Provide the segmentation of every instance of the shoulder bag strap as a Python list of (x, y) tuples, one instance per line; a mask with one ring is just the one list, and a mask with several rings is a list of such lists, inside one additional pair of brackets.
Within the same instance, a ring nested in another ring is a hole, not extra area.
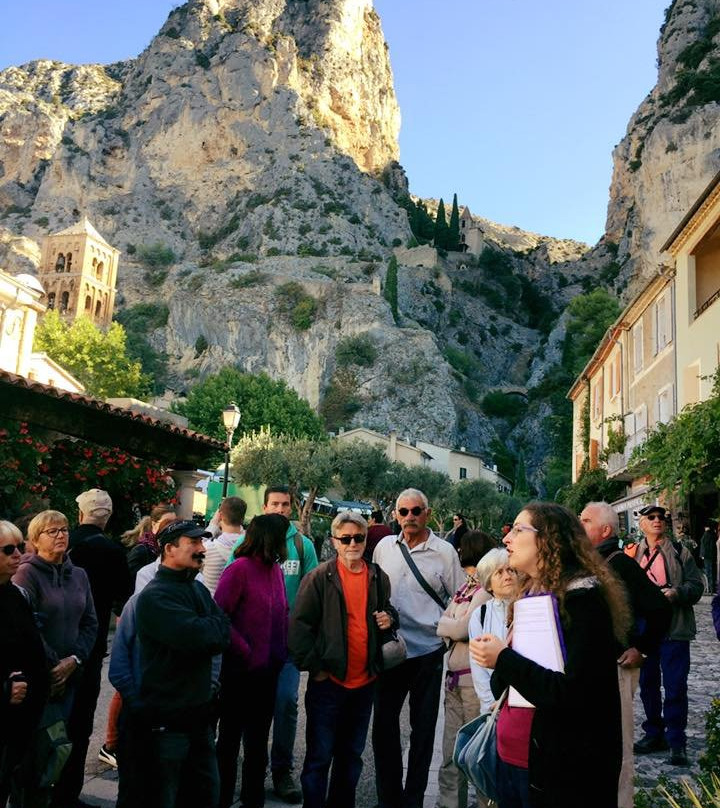
[(399, 546), (401, 551), (411, 571), (416, 579), (423, 589), (440, 607), (444, 612), (446, 605), (434, 589), (430, 585), (420, 572), (412, 558), (408, 549), (400, 539)]

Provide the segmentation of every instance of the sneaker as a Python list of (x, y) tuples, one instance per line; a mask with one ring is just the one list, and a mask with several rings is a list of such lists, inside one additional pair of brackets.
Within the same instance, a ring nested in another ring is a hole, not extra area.
[(688, 766), (689, 764), (685, 747), (675, 747), (671, 749), (671, 756), (667, 762), (671, 765), (676, 766)]
[(634, 743), (633, 750), (635, 753), (641, 755), (655, 752), (666, 751), (669, 749), (669, 745), (663, 736), (652, 736), (647, 734), (641, 739)]
[(100, 749), (98, 755), (98, 759), (103, 762), (116, 769), (118, 766), (116, 755), (114, 750), (110, 750), (104, 743)]
[(273, 785), (275, 794), (283, 801), (290, 804), (299, 804), (302, 800), (302, 794), (300, 789), (294, 779), (290, 770), (280, 770), (272, 772)]

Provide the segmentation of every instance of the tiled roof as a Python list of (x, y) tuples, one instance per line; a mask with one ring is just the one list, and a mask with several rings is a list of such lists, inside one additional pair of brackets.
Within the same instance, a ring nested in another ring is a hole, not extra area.
[(90, 222), (86, 215), (79, 222), (53, 234), (54, 236), (77, 235), (88, 235), (109, 247), (111, 246), (99, 233)]
[(16, 420), (22, 420), (40, 427), (88, 440), (101, 445), (120, 447), (138, 457), (156, 460), (178, 469), (192, 469), (200, 467), (210, 456), (224, 450), (224, 443), (213, 438), (143, 414), (109, 404), (97, 398), (65, 391), (4, 371), (0, 370), (0, 415)]

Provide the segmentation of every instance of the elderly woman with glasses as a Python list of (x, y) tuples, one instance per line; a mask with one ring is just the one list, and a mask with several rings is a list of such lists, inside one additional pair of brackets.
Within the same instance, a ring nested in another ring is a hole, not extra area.
[(306, 753), (301, 779), (304, 808), (354, 808), (356, 788), (362, 768), (362, 755), (366, 741), (377, 675), (382, 669), (381, 631), (397, 627), (397, 613), (390, 603), (390, 585), (388, 577), (375, 563), (363, 561), (363, 555), (368, 527), (364, 517), (352, 512), (337, 514), (331, 526), (332, 543), (338, 557), (318, 566), (303, 578), (290, 622), (289, 648), (296, 665), (310, 674), (305, 700), (306, 712)]
[(51, 669), (51, 699), (62, 700), (67, 708), (71, 705), (73, 677), (80, 675), (84, 661), (88, 658), (96, 639), (97, 621), (88, 579), (84, 570), (73, 565), (67, 555), (69, 530), (67, 518), (59, 511), (47, 510), (36, 515), (28, 525), (28, 539), (35, 553), (23, 555), (14, 582), (27, 592), (34, 611), (38, 616), (40, 630)]
[(496, 700), (509, 686), (527, 701), (523, 706), (512, 690), (500, 709), (497, 726), (499, 808), (575, 808), (580, 804), (589, 808), (606, 808), (617, 805), (621, 754), (621, 725), (617, 667), (617, 641), (624, 641), (630, 619), (622, 588), (592, 545), (576, 515), (556, 503), (533, 502), (525, 506), (504, 539), (511, 567), (519, 574), (519, 599), (550, 594), (550, 601), (536, 601), (540, 607), (549, 602), (556, 621), (564, 665), (562, 670), (552, 670), (513, 650), (513, 633), (506, 640), (487, 632), (471, 641), (471, 656), (479, 665), (493, 670), (490, 687)]
[(25, 546), (20, 530), (10, 522), (0, 520), (0, 613), (4, 619), (0, 644), (0, 806), (5, 807), (17, 767), (28, 748), (41, 716), (48, 690), (48, 674), (42, 640), (35, 624), (31, 608), (22, 590), (11, 581), (17, 572)]

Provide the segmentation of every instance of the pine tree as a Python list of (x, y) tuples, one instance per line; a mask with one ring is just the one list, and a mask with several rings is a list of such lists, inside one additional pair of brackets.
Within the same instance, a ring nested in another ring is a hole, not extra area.
[(440, 249), (448, 249), (448, 226), (445, 211), (444, 200), (441, 198), (439, 202), (435, 224), (434, 237), (434, 246)]
[(459, 212), (457, 200), (457, 194), (455, 193), (453, 197), (453, 201), (449, 225), (448, 234), (447, 249), (453, 251), (459, 250), (460, 234), (459, 229)]

